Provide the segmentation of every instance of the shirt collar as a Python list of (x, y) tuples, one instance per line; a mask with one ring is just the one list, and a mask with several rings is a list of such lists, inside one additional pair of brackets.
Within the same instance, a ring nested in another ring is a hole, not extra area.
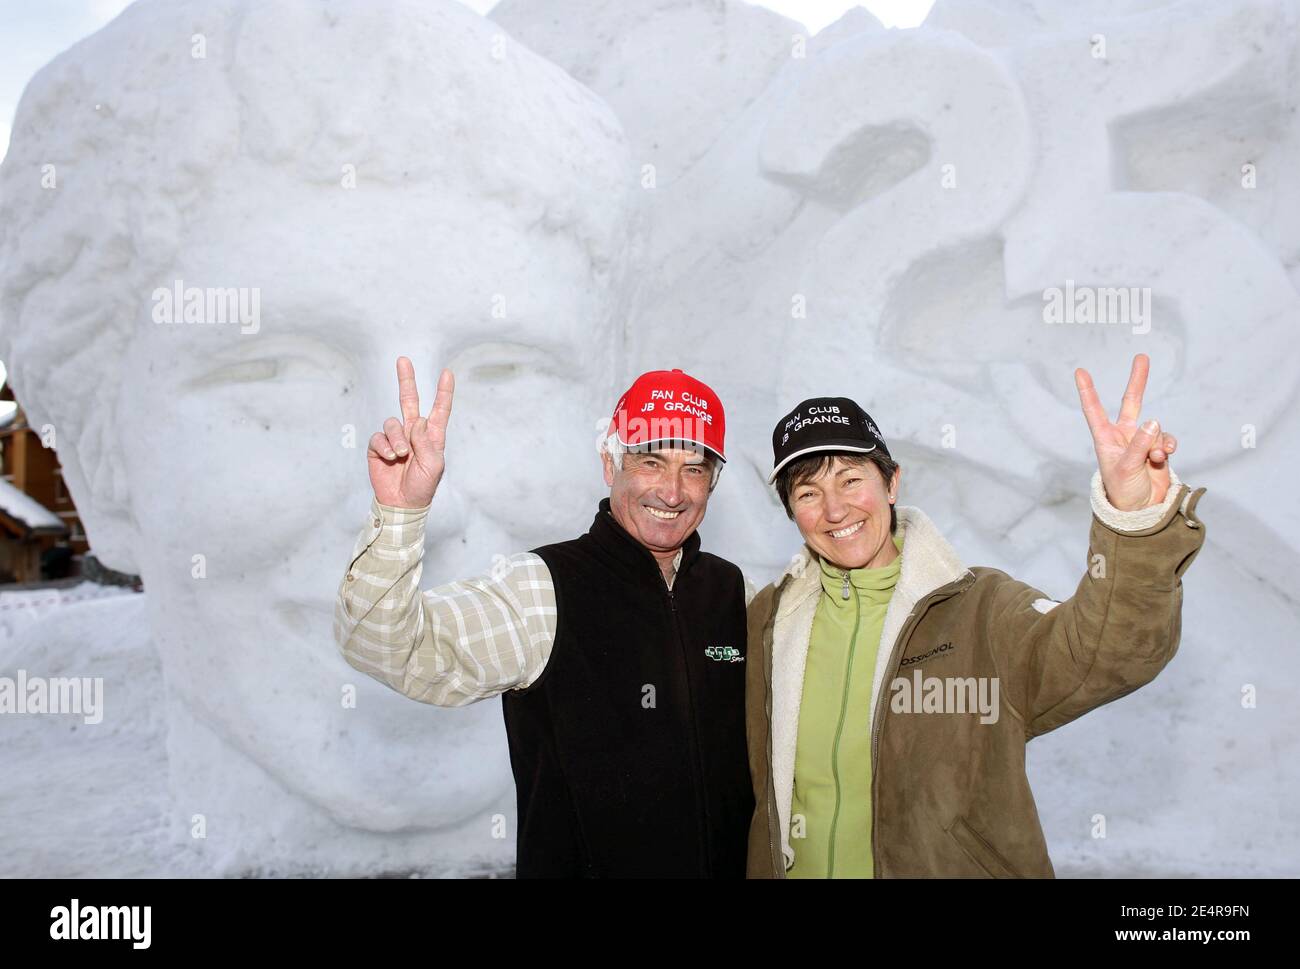
[(671, 575), (666, 579), (669, 590), (671, 590), (678, 571), (680, 567), (683, 555), (683, 549), (679, 548), (678, 551), (674, 557)]

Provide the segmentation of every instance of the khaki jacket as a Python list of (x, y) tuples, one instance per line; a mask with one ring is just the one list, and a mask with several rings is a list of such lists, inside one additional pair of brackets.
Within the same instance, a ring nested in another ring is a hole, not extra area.
[[(898, 507), (905, 558), (884, 622), (868, 726), (872, 731), (872, 836), (875, 877), (1053, 877), (1054, 873), (1025, 770), (1025, 742), (1139, 688), (1153, 679), (1175, 654), (1181, 634), (1182, 576), (1206, 538), (1194, 509), (1205, 489), (1191, 490), (1174, 476), (1164, 504), (1134, 512), (1120, 512), (1107, 502), (1097, 472), (1090, 489), (1093, 512), (1086, 570), (1071, 599), (1059, 603), (997, 569), (965, 566), (920, 508)], [(804, 668), (820, 586), (818, 564), (806, 546), (781, 579), (756, 595), (748, 607), (746, 714), (749, 757), (756, 807), (749, 838), (747, 869), (750, 877), (784, 877), (800, 841), (791, 837), (790, 807)], [(980, 715), (973, 700), (979, 689), (999, 700), (992, 714)], [(947, 697), (943, 712), (925, 712), (919, 696)]]

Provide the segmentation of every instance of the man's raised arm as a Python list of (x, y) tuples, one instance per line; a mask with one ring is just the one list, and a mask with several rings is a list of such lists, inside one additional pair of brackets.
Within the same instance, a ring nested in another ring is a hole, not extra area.
[(334, 614), (335, 641), (348, 664), (413, 699), (444, 706), (459, 706), (533, 683), (548, 660), (556, 629), (555, 596), (550, 574), (539, 556), (523, 552), (496, 563), (489, 574), (420, 593), (419, 582), (422, 571), (425, 523), (445, 467), (444, 449), (454, 390), (454, 377), (448, 369), (441, 372), (436, 398), (428, 418), (421, 418), (413, 365), (403, 356), (397, 364), (402, 420), (391, 418), (370, 439), (366, 458), (374, 494), (369, 519), (358, 538), (347, 573), (340, 583)]

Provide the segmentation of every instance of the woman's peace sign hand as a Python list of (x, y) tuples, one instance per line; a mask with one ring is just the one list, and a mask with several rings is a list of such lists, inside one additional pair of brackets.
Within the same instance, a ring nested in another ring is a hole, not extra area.
[(1168, 460), (1178, 444), (1173, 436), (1163, 432), (1154, 418), (1139, 426), (1138, 421), (1149, 370), (1149, 358), (1143, 353), (1134, 357), (1129, 380), (1116, 421), (1112, 423), (1100, 401), (1089, 372), (1081, 368), (1075, 370), (1075, 379), (1084, 415), (1090, 429), (1107, 498), (1117, 510), (1131, 511), (1159, 504), (1165, 499), (1170, 483)]

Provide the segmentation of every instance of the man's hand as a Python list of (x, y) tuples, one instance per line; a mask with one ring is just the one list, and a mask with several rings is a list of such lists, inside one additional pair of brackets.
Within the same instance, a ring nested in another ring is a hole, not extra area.
[(399, 357), (397, 361), (398, 386), (402, 420), (390, 416), (384, 423), (382, 431), (371, 435), (367, 452), (369, 476), (376, 499), (382, 504), (408, 508), (422, 508), (429, 505), (445, 470), (444, 448), (454, 392), (454, 375), (447, 368), (441, 372), (433, 405), (427, 418), (421, 417), (413, 364), (407, 357)]
[(1138, 421), (1149, 369), (1149, 357), (1138, 353), (1134, 358), (1127, 388), (1124, 394), (1117, 422), (1111, 423), (1100, 401), (1089, 373), (1080, 367), (1074, 373), (1084, 415), (1090, 429), (1107, 498), (1117, 510), (1131, 511), (1159, 504), (1165, 499), (1170, 483), (1168, 459), (1178, 444), (1173, 436), (1162, 432), (1158, 422), (1154, 418), (1139, 428)]

